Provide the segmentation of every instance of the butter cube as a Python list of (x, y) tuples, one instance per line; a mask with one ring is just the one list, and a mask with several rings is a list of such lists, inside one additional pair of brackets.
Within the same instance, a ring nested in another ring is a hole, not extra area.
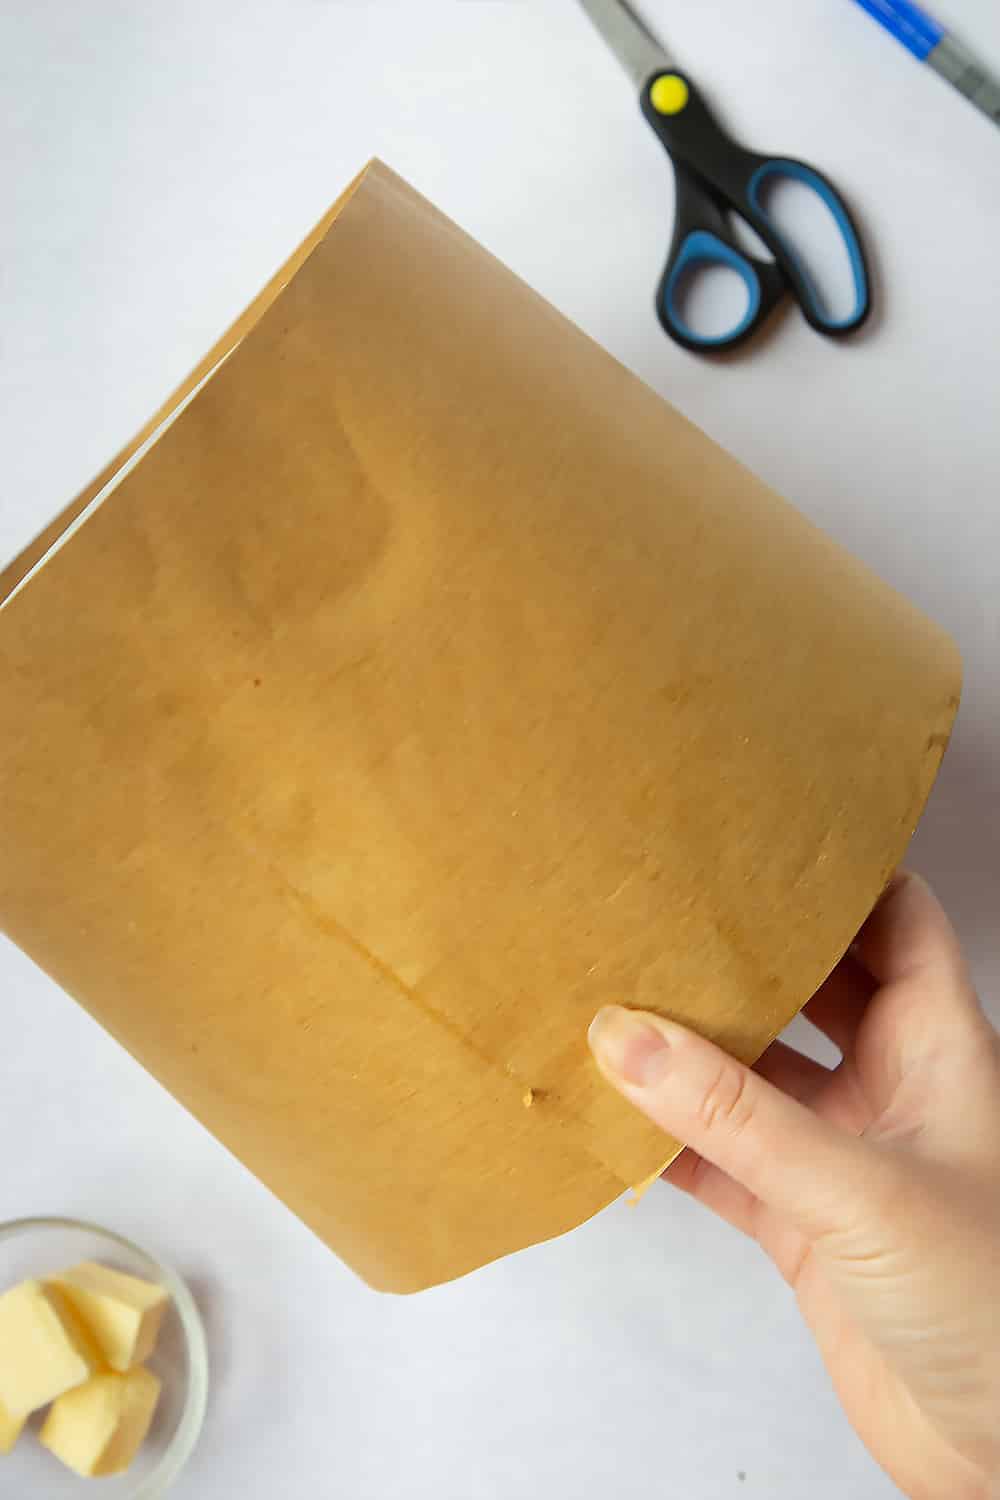
[(89, 1378), (100, 1365), (100, 1354), (74, 1312), (58, 1289), (35, 1281), (27, 1281), (0, 1296), (0, 1401), (14, 1420), (25, 1417)]
[(152, 1354), (168, 1303), (168, 1295), (162, 1287), (91, 1262), (84, 1262), (52, 1280), (72, 1305), (97, 1343), (104, 1360), (112, 1370), (123, 1372), (146, 1361)]
[(148, 1369), (137, 1367), (123, 1374), (114, 1372), (96, 1375), (85, 1383), (59, 1397), (52, 1405), (40, 1432), (40, 1440), (63, 1464), (83, 1477), (107, 1476), (124, 1472), (131, 1464), (148, 1433), (160, 1393), (160, 1381)]
[(2, 1403), (0, 1403), (0, 1455), (10, 1454), (26, 1422), (26, 1417), (23, 1416), (16, 1418), (11, 1415)]

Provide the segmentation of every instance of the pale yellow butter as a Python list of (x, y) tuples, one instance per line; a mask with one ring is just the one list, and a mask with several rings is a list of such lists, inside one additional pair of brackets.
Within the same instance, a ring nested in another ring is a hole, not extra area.
[(26, 1417), (13, 1417), (2, 1403), (0, 1403), (0, 1455), (5, 1455), (11, 1452), (26, 1422)]
[(53, 1403), (40, 1432), (40, 1441), (66, 1466), (84, 1477), (106, 1476), (124, 1472), (131, 1464), (148, 1433), (160, 1394), (160, 1381), (147, 1369), (138, 1367), (123, 1374), (115, 1372), (96, 1375), (84, 1384), (64, 1394)]
[(162, 1287), (92, 1262), (85, 1262), (53, 1279), (52, 1284), (59, 1288), (75, 1309), (96, 1341), (105, 1362), (115, 1371), (123, 1372), (148, 1360), (154, 1349), (168, 1302), (168, 1295)]
[(25, 1417), (88, 1379), (101, 1363), (99, 1352), (60, 1289), (34, 1281), (27, 1281), (0, 1296), (0, 1401), (14, 1420)]

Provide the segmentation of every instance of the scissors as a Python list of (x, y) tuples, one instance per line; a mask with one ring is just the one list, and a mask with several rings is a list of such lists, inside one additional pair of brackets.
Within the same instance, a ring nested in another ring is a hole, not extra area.
[[(743, 148), (721, 129), (691, 78), (677, 67), (624, 0), (580, 0), (581, 5), (640, 90), (641, 111), (672, 159), (676, 181), (676, 216), (673, 239), (656, 297), (657, 314), (666, 332), (679, 344), (698, 353), (732, 349), (753, 335), (785, 296), (791, 294), (814, 330), (831, 337), (843, 337), (861, 326), (871, 310), (870, 276), (860, 235), (846, 203), (830, 181), (812, 166), (793, 158), (762, 155)], [(853, 284), (854, 306), (846, 317), (833, 318), (802, 256), (775, 223), (767, 207), (768, 192), (779, 179), (792, 180), (815, 192), (829, 210), (847, 250)], [(689, 276), (706, 267), (720, 267), (738, 272), (748, 293), (748, 305), (740, 323), (718, 336), (699, 335), (683, 317), (682, 295)], [(771, 262), (744, 250), (730, 228), (728, 215), (738, 214), (755, 232), (773, 258)]]

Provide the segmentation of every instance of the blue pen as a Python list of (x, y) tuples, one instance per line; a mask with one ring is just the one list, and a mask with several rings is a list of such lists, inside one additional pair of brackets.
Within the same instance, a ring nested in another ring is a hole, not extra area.
[(941, 25), (909, 0), (857, 0), (855, 1), (920, 60), (928, 64), (963, 94), (996, 124), (1000, 125), (1000, 85), (976, 56)]

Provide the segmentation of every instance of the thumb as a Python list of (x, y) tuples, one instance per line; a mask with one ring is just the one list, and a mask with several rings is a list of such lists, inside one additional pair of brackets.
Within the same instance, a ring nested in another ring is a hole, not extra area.
[(614, 1006), (600, 1010), (590, 1029), (589, 1042), (603, 1075), (652, 1121), (722, 1170), (811, 1240), (850, 1230), (866, 1207), (875, 1200), (884, 1170), (880, 1157), (867, 1144), (822, 1119), (713, 1044), (681, 1026), (650, 1014)]

